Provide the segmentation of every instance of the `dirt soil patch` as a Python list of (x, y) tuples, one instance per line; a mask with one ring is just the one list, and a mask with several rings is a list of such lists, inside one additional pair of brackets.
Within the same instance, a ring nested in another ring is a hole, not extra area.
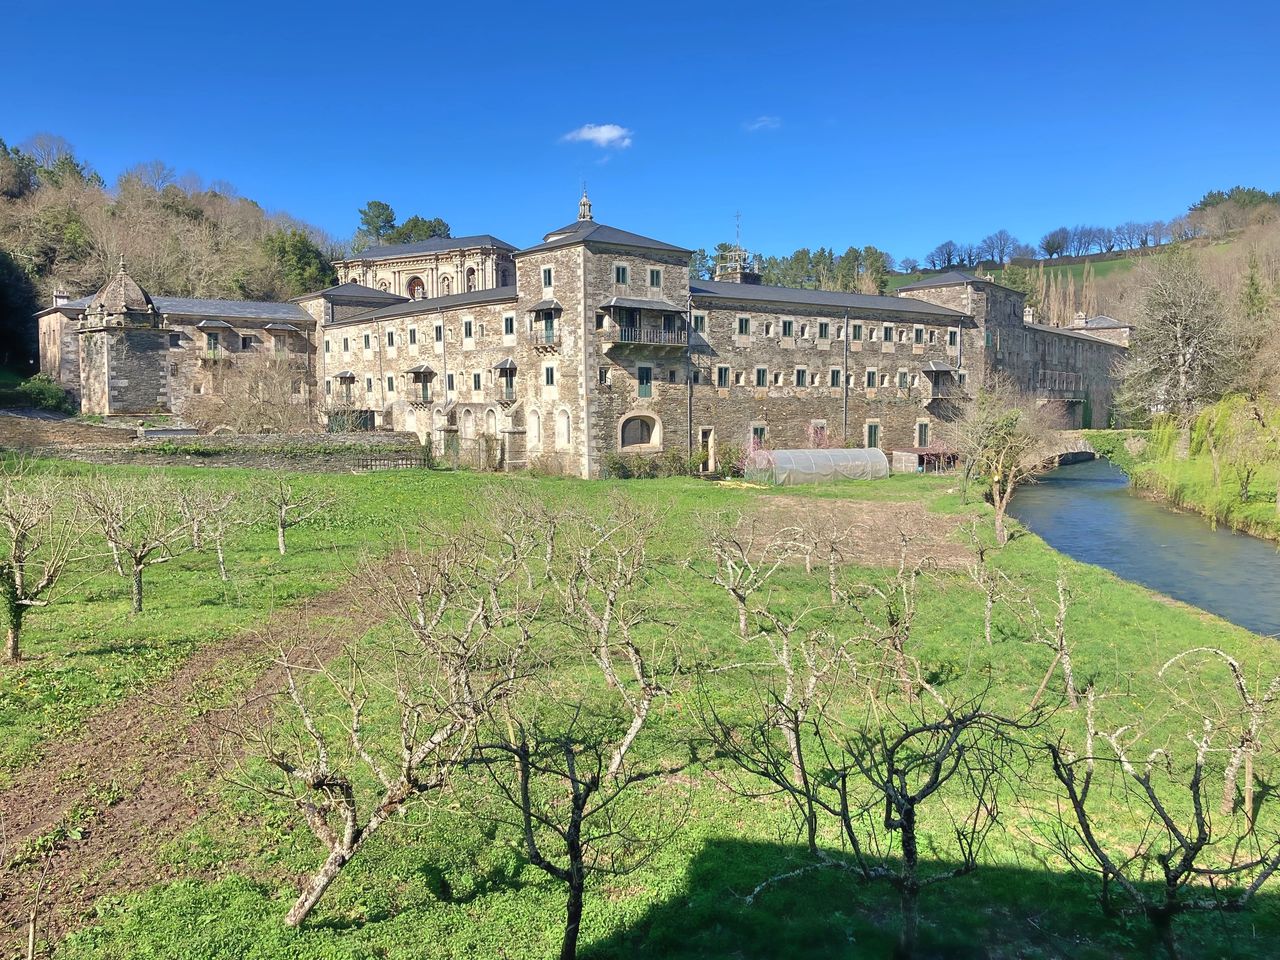
[(0, 411), (0, 447), (22, 450), (54, 450), (84, 447), (123, 447), (137, 442), (134, 431), (119, 428), (98, 426), (51, 415), (24, 414), (16, 411)]
[[(304, 607), (279, 611), (263, 626), (211, 644), (194, 653), (170, 678), (96, 714), (77, 737), (45, 745), (40, 760), (17, 774), (10, 787), (0, 793), (0, 958), (24, 956), (29, 911), (37, 888), (40, 892), (39, 941), (54, 944), (87, 920), (98, 897), (128, 894), (176, 877), (176, 872), (156, 859), (159, 848), (188, 830), (207, 811), (202, 798), (217, 792), (217, 780), (227, 758), (227, 703), (259, 702), (284, 688), (284, 678), (260, 637), (274, 627), (300, 625), (317, 657), (329, 660), (341, 650), (333, 619), (347, 620), (354, 609), (349, 589), (341, 588), (316, 597)], [(248, 683), (243, 680), (245, 664), (251, 665)]]
[(757, 498), (757, 507), (750, 516), (757, 523), (757, 541), (766, 541), (791, 528), (797, 528), (818, 544), (818, 554), (825, 563), (826, 549), (820, 545), (834, 534), (838, 539), (839, 551), (844, 563), (866, 566), (897, 566), (904, 549), (908, 564), (930, 561), (941, 569), (962, 569), (972, 561), (972, 552), (958, 533), (965, 520), (964, 516), (930, 513), (924, 504), (917, 502), (871, 502), (784, 496), (770, 496)]

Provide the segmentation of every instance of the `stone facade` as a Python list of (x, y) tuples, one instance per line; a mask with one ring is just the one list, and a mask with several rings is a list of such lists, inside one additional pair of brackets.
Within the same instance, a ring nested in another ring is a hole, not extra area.
[(413, 299), (436, 298), (512, 285), (514, 278), (513, 246), (488, 235), (459, 238), (435, 238), (421, 242), (370, 247), (350, 258), (334, 262), (340, 282), (356, 284)]

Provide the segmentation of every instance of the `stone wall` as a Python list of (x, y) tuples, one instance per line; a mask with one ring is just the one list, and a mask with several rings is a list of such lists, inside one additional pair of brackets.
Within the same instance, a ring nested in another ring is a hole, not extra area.
[(81, 411), (88, 414), (119, 415), (162, 413), (170, 410), (169, 385), (166, 366), (167, 333), (157, 328), (124, 327), (119, 329), (109, 327), (80, 332), (80, 389)]
[(474, 271), (474, 290), (483, 290), (497, 287), (513, 282), (514, 264), (510, 250), (494, 247), (476, 247), (463, 249), (421, 253), (383, 259), (363, 259), (358, 256), (334, 264), (339, 276), (339, 282), (351, 282), (405, 296), (410, 296), (409, 284), (415, 277), (423, 283), (422, 298), (432, 298), (467, 292), (467, 270)]

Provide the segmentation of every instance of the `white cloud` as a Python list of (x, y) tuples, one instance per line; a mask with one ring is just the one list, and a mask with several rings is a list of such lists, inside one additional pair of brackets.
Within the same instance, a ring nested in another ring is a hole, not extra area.
[(770, 115), (762, 115), (753, 119), (743, 122), (743, 128), (748, 132), (755, 132), (778, 129), (781, 125), (781, 117)]
[(569, 142), (587, 142), (592, 143), (601, 148), (623, 149), (631, 146), (633, 131), (618, 124), (592, 124), (588, 123), (564, 135), (561, 140)]

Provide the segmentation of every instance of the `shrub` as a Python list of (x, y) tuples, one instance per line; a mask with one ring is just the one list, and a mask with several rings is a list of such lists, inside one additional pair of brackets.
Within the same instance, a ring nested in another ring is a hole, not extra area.
[(42, 373), (36, 375), (24, 382), (17, 388), (17, 392), (24, 398), (26, 405), (40, 409), (68, 413), (74, 410), (69, 394), (48, 375)]

